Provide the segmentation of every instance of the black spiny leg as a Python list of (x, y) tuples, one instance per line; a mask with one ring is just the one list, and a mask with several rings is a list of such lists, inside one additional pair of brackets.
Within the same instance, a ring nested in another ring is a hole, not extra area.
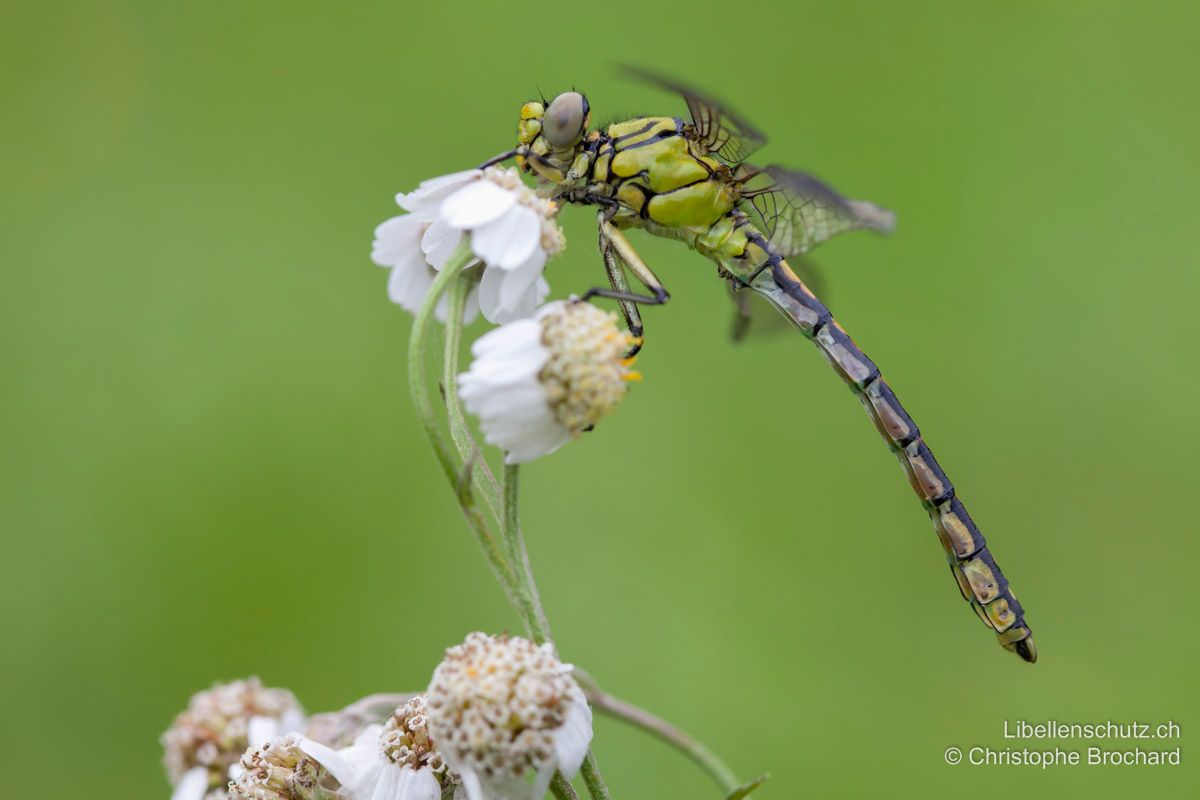
[[(620, 260), (609, 241), (601, 237), (600, 248), (606, 271), (613, 292), (627, 295), (631, 294)], [(628, 300), (619, 300), (619, 305), (628, 328), (631, 334), (641, 338), (643, 331), (641, 316), (636, 303)]]
[(742, 292), (731, 282), (730, 287), (730, 295), (735, 307), (735, 313), (731, 331), (731, 338), (735, 343), (740, 342), (744, 339), (750, 327), (753, 315), (751, 307), (749, 293)]
[[(628, 355), (635, 355), (641, 348), (642, 323), (637, 305), (661, 305), (667, 302), (670, 296), (657, 277), (641, 258), (622, 231), (611, 223), (608, 218), (611, 212), (601, 211), (599, 215), (600, 247), (612, 289), (594, 288), (587, 290), (580, 299), (587, 300), (593, 297), (600, 297), (618, 300), (630, 331), (640, 339)], [(633, 274), (653, 294), (640, 294), (630, 291), (621, 266), (629, 269)]]

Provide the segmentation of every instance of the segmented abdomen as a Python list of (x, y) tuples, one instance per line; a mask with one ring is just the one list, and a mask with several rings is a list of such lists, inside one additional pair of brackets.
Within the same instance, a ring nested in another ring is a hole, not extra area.
[(812, 339), (834, 368), (854, 390), (885, 440), (896, 454), (916, 494), (929, 512), (960, 590), (987, 626), (996, 633), (1001, 644), (1028, 662), (1036, 661), (1037, 653), (1021, 607), (980, 532), (957, 496), (953, 485), (925, 443), (917, 427), (873, 363), (834, 320), (832, 315), (779, 256), (772, 253), (749, 285), (783, 311), (808, 338)]

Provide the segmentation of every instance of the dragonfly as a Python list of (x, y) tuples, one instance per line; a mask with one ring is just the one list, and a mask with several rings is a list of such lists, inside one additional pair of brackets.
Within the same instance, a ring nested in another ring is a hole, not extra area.
[(671, 296), (626, 235), (634, 229), (681, 242), (714, 263), (735, 292), (750, 291), (765, 299), (811, 341), (860, 400), (887, 445), (895, 453), (916, 494), (931, 519), (960, 592), (1003, 647), (1028, 662), (1036, 662), (1037, 651), (1022, 608), (978, 528), (918, 428), (876, 366), (856, 344), (789, 263), (835, 235), (858, 229), (890, 234), (894, 227), (894, 213), (873, 203), (846, 197), (813, 175), (775, 165), (757, 167), (746, 160), (767, 141), (759, 129), (711, 97), (663, 75), (639, 69), (629, 69), (637, 77), (683, 97), (691, 118), (642, 115), (593, 129), (588, 98), (576, 90), (525, 103), (520, 109), (517, 147), (484, 163), (483, 168), (514, 158), (520, 170), (535, 177), (540, 192), (560, 203), (596, 207), (600, 253), (609, 285), (588, 290), (580, 299), (607, 298), (617, 301), (630, 332), (641, 341), (644, 331), (640, 307), (665, 304)]

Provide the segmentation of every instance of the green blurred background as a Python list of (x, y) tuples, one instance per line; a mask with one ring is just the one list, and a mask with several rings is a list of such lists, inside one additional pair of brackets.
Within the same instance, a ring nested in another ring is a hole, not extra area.
[[(368, 262), (372, 226), (395, 213), (392, 194), (512, 146), (518, 105), (538, 90), (586, 89), (599, 120), (630, 113), (683, 113), (678, 99), (615, 77), (619, 60), (665, 69), (728, 99), (773, 136), (764, 157), (808, 170), (899, 212), (895, 237), (847, 236), (819, 250), (836, 314), (886, 372), (960, 488), (1026, 606), (1042, 655), (1032, 668), (1002, 651), (960, 600), (928, 521), (857, 403), (801, 337), (783, 332), (735, 347), (727, 338), (731, 309), (711, 264), (671, 243), (636, 240), (674, 293), (671, 305), (647, 312), (646, 380), (599, 431), (524, 470), (525, 532), (562, 653), (618, 694), (676, 721), (721, 752), (741, 774), (774, 773), (761, 797), (1182, 797), (1200, 783), (1197, 679), (1195, 466), (1197, 373), (1186, 343), (1194, 329), (1200, 126), (1195, 5), (1116, 3), (788, 3), (412, 4), (14, 3), (5, 7), (0, 108), (0, 344), (3, 366), (0, 743), (8, 795), (45, 798), (167, 797), (157, 737), (195, 689), (250, 673), (294, 690), (311, 711), (337, 707), (371, 691), (422, 688), (442, 649), (470, 631), (517, 628), (425, 446), (408, 401), (403, 361), (410, 317), (387, 302), (384, 272)], [(1182, 767), (947, 767), (946, 746), (1008, 746), (1001, 725), (1020, 719), (1177, 721)], [(600, 719), (594, 748), (618, 797), (718, 797), (697, 769), (640, 733)], [(590, 212), (564, 213), (570, 246), (547, 275), (558, 297), (602, 280)]]

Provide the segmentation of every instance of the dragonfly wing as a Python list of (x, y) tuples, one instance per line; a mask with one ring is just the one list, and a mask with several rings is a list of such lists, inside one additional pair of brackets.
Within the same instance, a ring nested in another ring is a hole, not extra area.
[(724, 161), (732, 165), (742, 162), (766, 142), (766, 136), (753, 125), (712, 98), (686, 85), (655, 72), (636, 67), (626, 66), (623, 71), (641, 80), (682, 95), (689, 108), (697, 138), (709, 152), (717, 155)]
[(844, 231), (866, 229), (889, 234), (895, 227), (895, 213), (870, 202), (846, 198), (824, 182), (808, 174), (773, 165), (760, 169), (752, 169), (743, 186), (743, 208), (786, 259), (808, 251), (813, 247)]

